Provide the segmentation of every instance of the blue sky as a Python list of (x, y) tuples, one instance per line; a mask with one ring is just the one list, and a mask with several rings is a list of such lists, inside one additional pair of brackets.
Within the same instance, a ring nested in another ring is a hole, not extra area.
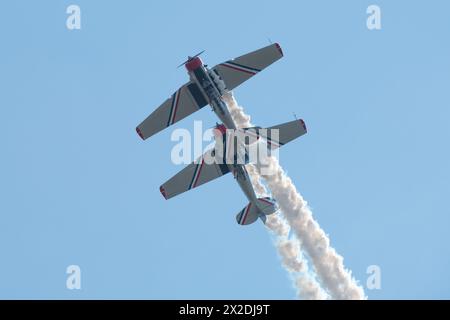
[[(365, 290), (369, 298), (450, 298), (450, 244), (448, 199), (450, 190), (449, 105), (450, 57), (448, 1), (285, 1), (159, 1), (11, 1), (3, 3), (0, 12), (0, 138), (2, 151), (0, 161), (0, 298), (118, 298), (293, 299), (296, 293), (280, 262), (267, 230), (259, 223), (244, 228), (236, 224), (234, 215), (248, 203), (230, 175), (166, 202), (159, 192), (159, 185), (181, 169), (170, 162), (170, 134), (175, 127), (192, 130), (194, 119), (213, 126), (217, 118), (206, 108), (143, 143), (133, 128), (188, 78), (185, 70), (176, 68), (188, 55), (206, 49), (203, 58), (210, 66), (269, 44), (268, 38), (283, 45), (284, 58), (234, 91), (236, 98), (258, 125), (267, 126), (292, 120), (294, 112), (306, 121), (309, 134), (283, 148), (280, 155), (282, 165), (312, 207), (315, 216), (357, 279), (365, 286), (368, 265), (380, 265), (382, 290)], [(74, 2), (82, 8), (82, 30), (69, 31), (66, 27), (66, 7)], [(383, 30), (369, 31), (366, 27), (366, 9), (371, 3), (381, 6)], [(82, 271), (82, 290), (66, 290), (66, 266), (78, 264)]]

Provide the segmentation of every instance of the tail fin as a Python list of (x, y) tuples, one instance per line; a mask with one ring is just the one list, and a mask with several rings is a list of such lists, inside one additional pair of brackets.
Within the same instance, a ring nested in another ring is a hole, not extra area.
[(236, 219), (237, 223), (241, 225), (248, 225), (254, 223), (259, 217), (265, 224), (266, 216), (278, 211), (278, 207), (273, 199), (268, 197), (263, 198), (258, 198), (257, 203), (251, 202), (245, 207), (237, 214)]

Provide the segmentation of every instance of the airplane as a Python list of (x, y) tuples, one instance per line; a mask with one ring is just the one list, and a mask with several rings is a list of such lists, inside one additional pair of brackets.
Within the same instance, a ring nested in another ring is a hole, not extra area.
[[(302, 119), (292, 121), (264, 129), (260, 127), (246, 128), (238, 128), (231, 115), (223, 96), (273, 63), (283, 57), (283, 52), (278, 42), (265, 47), (217, 65), (210, 69), (203, 62), (199, 56), (203, 51), (191, 57), (181, 64), (186, 67), (190, 80), (171, 95), (167, 100), (135, 128), (137, 133), (144, 141), (148, 138), (199, 110), (209, 104), (222, 123), (215, 126), (216, 143), (222, 141), (223, 151), (215, 148), (209, 150), (170, 179), (160, 186), (160, 191), (166, 200), (231, 172), (249, 201), (249, 202), (236, 216), (237, 223), (241, 225), (250, 225), (259, 218), (265, 223), (267, 216), (277, 211), (278, 207), (274, 199), (267, 197), (257, 197), (245, 165), (248, 163), (248, 146), (253, 143), (245, 139), (226, 151), (226, 147), (230, 140), (227, 134), (230, 130), (241, 131), (257, 140), (261, 137), (267, 142), (267, 147), (272, 150), (282, 146), (308, 132), (305, 123)], [(278, 135), (277, 139), (271, 139), (271, 133), (276, 128)], [(238, 154), (242, 155), (243, 148), (244, 161), (238, 161)], [(231, 158), (225, 155), (231, 151)]]

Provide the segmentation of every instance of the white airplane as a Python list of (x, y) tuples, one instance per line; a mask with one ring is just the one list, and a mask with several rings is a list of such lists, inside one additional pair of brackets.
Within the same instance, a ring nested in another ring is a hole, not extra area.
[[(227, 129), (238, 129), (222, 96), (227, 92), (232, 90), (283, 56), (282, 48), (276, 43), (220, 64), (210, 69), (203, 63), (199, 56), (202, 52), (192, 57), (179, 66), (185, 65), (191, 80), (182, 86), (158, 108), (145, 119), (136, 129), (139, 136), (144, 140), (206, 106), (208, 104), (223, 123), (216, 126), (215, 134), (218, 139), (222, 138), (224, 149), (217, 152), (216, 148), (207, 151), (198, 159), (186, 167), (162, 185), (160, 189), (163, 196), (168, 199), (231, 172), (250, 202), (236, 216), (237, 224), (244, 225), (252, 224), (259, 218), (265, 223), (267, 215), (277, 212), (278, 208), (274, 200), (268, 197), (257, 198), (246, 167), (249, 139), (244, 143), (239, 143), (237, 147), (228, 149), (228, 153), (232, 150), (232, 157), (225, 157), (227, 144)], [(304, 120), (296, 120), (265, 129), (257, 128), (238, 128), (256, 140), (260, 137), (267, 141), (268, 149), (275, 149), (293, 140), (307, 132)], [(277, 129), (278, 139), (271, 140), (271, 129)], [(244, 161), (237, 160), (244, 147)]]

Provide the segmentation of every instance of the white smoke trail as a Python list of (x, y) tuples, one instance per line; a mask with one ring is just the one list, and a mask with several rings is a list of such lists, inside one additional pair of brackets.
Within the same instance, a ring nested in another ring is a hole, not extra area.
[[(306, 262), (302, 257), (299, 242), (295, 239), (288, 239), (289, 229), (290, 229), (285, 220), (277, 213), (267, 216), (266, 225), (273, 233), (275, 236), (274, 242), (278, 252), (282, 260), (282, 264), (289, 273), (294, 282), (294, 286), (296, 287), (298, 296), (303, 299), (310, 300), (324, 300), (328, 298), (327, 294), (320, 286), (320, 285), (309, 272)], [(247, 168), (255, 190), (259, 196), (263, 196), (268, 195), (267, 190), (261, 182), (255, 167), (252, 165), (248, 165)]]
[[(309, 274), (306, 261), (302, 259), (299, 242), (295, 239), (288, 239), (289, 227), (284, 219), (277, 213), (267, 216), (266, 225), (275, 235), (274, 243), (282, 260), (283, 265), (293, 279), (300, 298), (312, 300), (320, 300), (327, 299), (327, 294), (320, 286), (313, 276)], [(234, 98), (231, 93), (225, 93), (224, 99), (229, 108), (231, 115), (238, 127), (251, 127), (250, 117), (244, 113), (242, 108), (238, 106)], [(253, 165), (247, 165), (247, 169), (258, 196), (264, 196), (268, 194), (265, 186), (261, 183), (260, 176)]]
[(316, 272), (322, 283), (330, 293), (332, 298), (337, 299), (365, 299), (363, 288), (357, 284), (356, 280), (351, 276), (351, 272), (344, 267), (343, 258), (331, 247), (329, 239), (319, 225), (312, 216), (312, 213), (306, 202), (297, 190), (291, 180), (284, 172), (279, 164), (277, 159), (272, 157), (268, 158), (271, 175), (263, 175), (273, 196), (277, 201), (283, 213), (292, 229), (296, 235), (302, 242), (302, 246), (310, 258), (314, 266)]
[[(263, 175), (274, 197), (277, 201), (283, 213), (297, 237), (301, 240), (305, 250), (310, 257), (317, 274), (330, 293), (332, 298), (339, 299), (365, 299), (364, 291), (351, 276), (351, 272), (344, 267), (343, 263), (343, 259), (330, 245), (330, 241), (324, 232), (313, 218), (311, 211), (306, 202), (296, 189), (290, 178), (286, 175), (276, 159), (272, 157), (268, 157), (271, 175)], [(242, 108), (238, 106), (231, 93), (224, 97), (236, 121), (242, 121), (242, 125), (251, 126), (249, 116), (245, 114)], [(303, 289), (303, 294), (308, 293), (306, 282), (311, 283), (307, 279), (299, 277), (297, 281), (297, 286)]]
[[(363, 288), (357, 284), (356, 280), (351, 276), (351, 272), (344, 267), (343, 258), (330, 245), (329, 239), (312, 216), (311, 210), (290, 179), (284, 172), (279, 164), (277, 159), (269, 156), (268, 161), (270, 168), (270, 175), (262, 175), (268, 184), (273, 196), (277, 201), (285, 217), (296, 235), (301, 241), (306, 252), (309, 256), (314, 266), (315, 270), (321, 281), (334, 299), (365, 299)], [(243, 108), (238, 105), (231, 92), (224, 97), (236, 122), (244, 126), (251, 126), (250, 117), (244, 113)], [(297, 281), (297, 287), (302, 288), (302, 292), (307, 295), (308, 293), (307, 287), (312, 283), (307, 279), (300, 277)], [(281, 255), (288, 253), (288, 257), (292, 249), (286, 250), (279, 250)], [(316, 290), (314, 283), (312, 290)], [(257, 176), (254, 180), (258, 180)]]

